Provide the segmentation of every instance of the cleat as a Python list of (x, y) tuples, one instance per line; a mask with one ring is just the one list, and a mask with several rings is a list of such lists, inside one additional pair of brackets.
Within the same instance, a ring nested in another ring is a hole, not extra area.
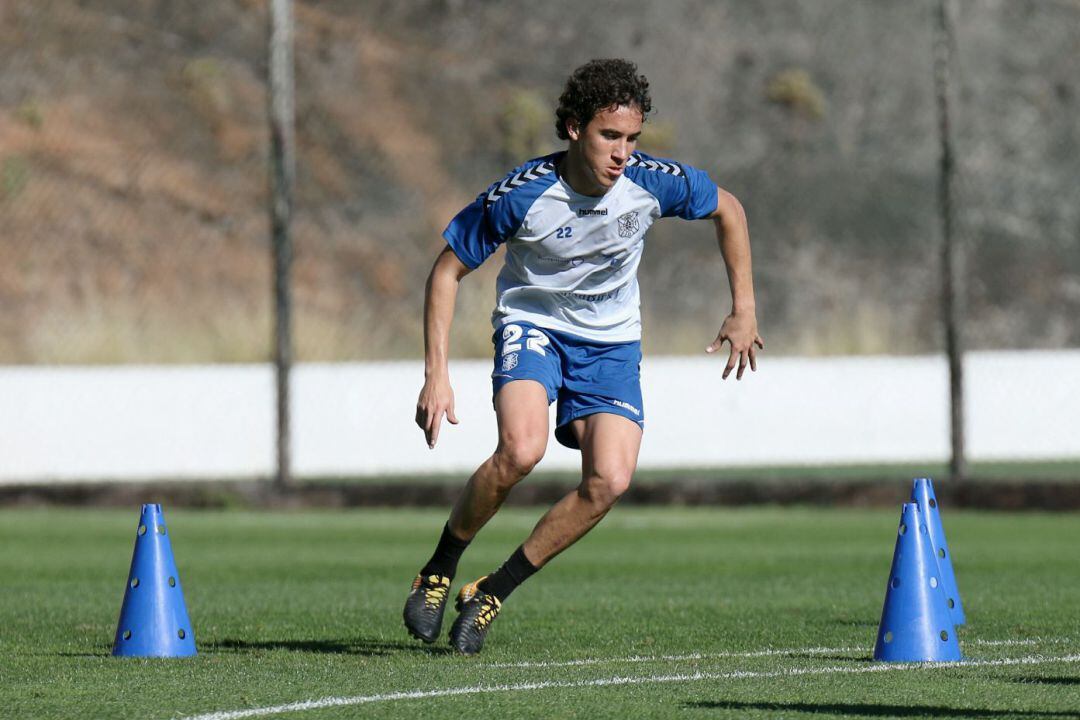
[(482, 649), (487, 631), (502, 607), (500, 600), (492, 594), (479, 590), (477, 586), (485, 578), (483, 577), (461, 588), (455, 604), (459, 614), (450, 631), (450, 642), (454, 649), (465, 655), (474, 655)]
[(440, 632), (451, 581), (449, 577), (433, 574), (428, 576), (419, 575), (415, 578), (404, 608), (403, 615), (406, 628), (411, 636), (427, 643), (432, 643), (437, 639)]

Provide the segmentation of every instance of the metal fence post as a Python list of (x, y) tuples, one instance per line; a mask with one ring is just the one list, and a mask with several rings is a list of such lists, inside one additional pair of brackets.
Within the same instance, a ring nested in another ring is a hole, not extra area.
[(274, 264), (275, 332), (275, 363), (277, 414), (277, 461), (276, 484), (280, 489), (291, 484), (290, 384), (289, 379), (292, 357), (290, 274), (293, 254), (290, 229), (295, 171), (294, 138), (295, 131), (293, 65), (293, 25), (292, 0), (270, 0), (269, 69), (269, 117), (271, 146), (270, 203), (271, 227)]
[(964, 419), (963, 356), (964, 348), (962, 330), (965, 288), (962, 271), (963, 255), (953, 233), (952, 194), (955, 166), (950, 120), (950, 75), (954, 33), (949, 14), (949, 0), (938, 0), (936, 9), (935, 66), (936, 101), (941, 152), (938, 195), (942, 234), (942, 310), (949, 370), (951, 455), (950, 462), (950, 477), (954, 480), (963, 480), (966, 474)]

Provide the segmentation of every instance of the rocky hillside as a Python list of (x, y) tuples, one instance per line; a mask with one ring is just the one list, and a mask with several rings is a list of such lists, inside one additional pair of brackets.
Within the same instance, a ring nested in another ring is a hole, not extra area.
[[(795, 0), (590, 3), (458, 0), (328, 0), (296, 3), (298, 150), (295, 293), (298, 355), (307, 360), (419, 357), (422, 284), (448, 218), (480, 190), (522, 159), (557, 148), (550, 111), (569, 70), (591, 57), (622, 56), (635, 60), (653, 83), (656, 112), (647, 125), (644, 149), (703, 167), (745, 203), (751, 222), (762, 329), (772, 353), (908, 353), (939, 349), (938, 298), (937, 138), (933, 78), (933, 4), (914, 0)], [(271, 270), (267, 233), (266, 3), (260, 0), (6, 0), (0, 14), (0, 363), (258, 361), (270, 356)], [(955, 134), (960, 163), (956, 224), (967, 249), (969, 336), (976, 347), (1080, 346), (1080, 40), (1080, 3), (1063, 0), (959, 0), (956, 8)], [(723, 270), (709, 226), (671, 220), (651, 233), (642, 276), (647, 352), (697, 353), (713, 336), (729, 304)], [(495, 260), (465, 280), (455, 328), (455, 354), (487, 355)]]

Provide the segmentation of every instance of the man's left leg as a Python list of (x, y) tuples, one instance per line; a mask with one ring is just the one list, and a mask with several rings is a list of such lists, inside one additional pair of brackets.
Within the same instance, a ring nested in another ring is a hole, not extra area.
[(605, 413), (598, 413), (574, 421), (571, 425), (582, 451), (582, 482), (577, 489), (558, 501), (538, 523), (522, 547), (525, 554), (538, 569), (582, 537), (604, 517), (629, 486), (636, 467), (642, 435), (642, 431), (638, 424), (623, 416)]
[(463, 588), (461, 611), (451, 630), (451, 643), (460, 652), (473, 655), (482, 648), (487, 629), (510, 593), (551, 559), (582, 537), (603, 518), (628, 487), (636, 467), (642, 434), (641, 428), (634, 420), (610, 413), (597, 413), (572, 421), (571, 427), (582, 451), (582, 481), (578, 488), (561, 499), (542, 517), (526, 540), (496, 572)]

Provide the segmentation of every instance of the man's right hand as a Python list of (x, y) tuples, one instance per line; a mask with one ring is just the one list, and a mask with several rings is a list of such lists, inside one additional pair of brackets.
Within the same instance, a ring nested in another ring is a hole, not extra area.
[(425, 382), (418, 399), (415, 418), (417, 425), (424, 431), (428, 447), (433, 449), (437, 442), (441, 423), (444, 414), (451, 424), (458, 424), (454, 409), (454, 394), (447, 374), (441, 374), (436, 376), (429, 377)]

